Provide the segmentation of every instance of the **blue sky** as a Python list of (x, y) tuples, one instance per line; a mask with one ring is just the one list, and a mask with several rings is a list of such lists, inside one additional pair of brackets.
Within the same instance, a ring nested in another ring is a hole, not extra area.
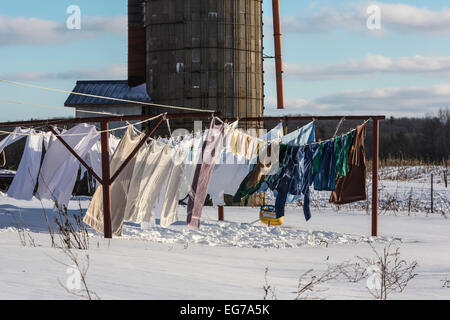
[[(273, 61), (266, 61), (266, 114), (351, 114), (372, 113), (399, 116), (420, 116), (450, 106), (450, 4), (444, 0), (417, 1), (304, 1), (280, 0), (282, 24), (285, 78), (286, 111), (280, 112), (274, 108), (276, 94)], [(67, 90), (71, 90), (78, 79), (126, 79), (127, 49), (126, 26), (127, 0), (48, 0), (44, 2), (24, 0), (20, 2), (3, 2), (0, 11), (0, 79), (8, 79)], [(0, 83), (0, 100), (13, 100), (62, 107), (67, 95), (19, 87)], [(49, 109), (21, 106), (0, 101), (0, 121), (75, 115), (70, 109)], [(265, 0), (264, 5), (265, 35), (265, 54), (273, 55), (271, 0)], [(64, 25), (68, 15), (65, 10), (73, 3), (81, 8), (82, 30), (67, 30)], [(380, 8), (381, 30), (369, 31), (365, 24), (369, 16), (365, 10), (373, 3)]]

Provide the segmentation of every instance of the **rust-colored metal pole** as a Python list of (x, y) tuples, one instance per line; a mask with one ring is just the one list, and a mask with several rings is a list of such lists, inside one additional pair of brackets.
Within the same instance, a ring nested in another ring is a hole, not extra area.
[(218, 220), (220, 221), (224, 221), (224, 206), (219, 206), (218, 209)]
[(273, 16), (274, 38), (275, 58), (276, 74), (277, 96), (277, 109), (284, 109), (284, 95), (283, 72), (282, 45), (281, 23), (280, 14), (280, 9), (279, 0), (272, 0), (273, 8)]
[(104, 209), (104, 237), (111, 239), (112, 237), (112, 226), (111, 203), (111, 198), (110, 189), (111, 185), (110, 176), (110, 168), (109, 145), (109, 125), (108, 121), (102, 120), (100, 121), (101, 133), (101, 147), (102, 169), (103, 209)]
[(373, 135), (372, 168), (372, 236), (378, 236), (378, 182), (379, 160), (379, 119), (373, 119), (373, 132), (372, 137)]

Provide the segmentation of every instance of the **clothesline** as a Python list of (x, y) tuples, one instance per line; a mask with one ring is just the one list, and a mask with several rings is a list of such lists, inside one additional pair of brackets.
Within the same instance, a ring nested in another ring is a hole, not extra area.
[[(131, 125), (135, 126), (138, 125), (144, 124), (144, 123), (152, 121), (164, 115), (165, 114), (160, 114), (160, 115), (132, 124), (130, 124), (116, 128), (109, 129), (107, 130), (98, 131), (96, 132), (100, 134), (103, 133), (107, 133), (114, 132), (120, 130), (126, 129)], [(14, 134), (22, 136), (44, 136), (48, 133), (40, 132), (42, 133), (17, 133), (0, 130), (0, 134)], [(81, 136), (87, 135), (85, 134), (87, 133), (80, 133), (78, 134), (61, 134), (58, 136), (62, 137)]]
[(214, 110), (208, 110), (193, 108), (174, 106), (165, 105), (146, 102), (137, 101), (125, 99), (115, 98), (96, 95), (76, 92), (59, 89), (52, 88), (18, 82), (8, 80), (4, 80), (0, 79), (0, 82), (11, 84), (24, 87), (28, 87), (42, 90), (62, 93), (66, 93), (76, 95), (102, 99), (114, 101), (130, 103), (148, 106), (166, 108), (171, 109), (191, 111), (200, 112), (210, 113), (214, 113)]
[[(365, 197), (365, 174), (364, 141), (366, 121), (356, 129), (355, 137), (343, 139), (342, 147), (336, 147), (332, 139), (327, 139), (331, 142), (317, 153), (313, 150), (319, 150), (315, 137), (314, 121), (288, 135), (281, 142), (293, 148), (315, 143), (315, 148), (301, 148), (282, 163), (278, 156), (271, 161), (269, 169), (249, 162), (237, 162), (230, 166), (225, 162), (217, 162), (227, 149), (222, 149), (222, 139), (242, 133), (238, 140), (233, 138), (233, 145), (245, 137), (243, 131), (236, 128), (236, 122), (231, 125), (216, 125), (214, 116), (204, 143), (201, 135), (185, 141), (173, 136), (163, 143), (147, 145), (138, 151), (135, 161), (123, 163), (123, 159), (134, 153), (138, 145), (142, 146), (141, 132), (132, 125), (127, 125), (127, 131), (113, 152), (110, 164), (111, 171), (122, 170), (111, 185), (111, 200), (113, 233), (120, 236), (123, 221), (147, 223), (156, 218), (155, 213), (160, 212), (160, 226), (167, 226), (178, 220), (178, 201), (189, 196), (187, 224), (199, 228), (203, 205), (208, 193), (215, 202), (226, 194), (234, 195), (233, 200), (239, 201), (257, 192), (265, 192), (268, 188), (277, 193), (275, 204), (277, 218), (284, 216), (285, 201), (292, 202), (304, 195), (304, 213), (307, 220), (311, 217), (309, 209), (309, 189), (313, 184), (317, 191), (336, 191), (335, 203), (346, 201), (348, 194), (341, 194), (342, 184), (356, 186), (358, 199)], [(10, 188), (8, 196), (29, 198), (33, 196), (37, 178), (39, 173), (38, 196), (47, 199), (54, 198), (60, 206), (68, 206), (80, 164), (74, 161), (60, 143), (53, 142), (35, 134), (33, 139), (29, 139), (14, 182), (15, 188)], [(88, 157), (93, 171), (99, 174), (101, 170), (101, 152), (98, 146), (98, 132), (94, 125), (81, 124), (69, 130), (70, 136), (83, 136), (70, 142), (81, 159)], [(83, 220), (97, 231), (104, 232), (103, 190), (98, 188)], [(12, 134), (2, 141), (3, 149), (21, 138)], [(353, 179), (348, 170), (362, 170), (356, 181), (341, 180), (347, 176)], [(277, 125), (267, 137), (283, 135), (282, 125)], [(46, 145), (47, 152), (41, 166), (42, 145)], [(199, 150), (201, 158), (191, 155), (192, 150)], [(273, 173), (264, 170), (275, 168), (275, 163), (281, 164)], [(253, 150), (254, 146), (247, 144), (245, 149)], [(153, 118), (163, 117), (167, 121), (166, 113)], [(171, 161), (180, 156), (181, 161)], [(27, 190), (17, 187), (27, 185)], [(351, 145), (357, 146), (353, 149), (349, 154)], [(358, 157), (354, 157), (354, 152), (358, 152)], [(261, 136), (263, 141), (269, 141)], [(33, 172), (28, 177), (27, 172)]]
[[(309, 146), (324, 143), (328, 142), (332, 140), (334, 140), (340, 136), (345, 136), (355, 131), (356, 131), (356, 129), (352, 129), (345, 133), (338, 136), (334, 136), (334, 137), (328, 139), (315, 142), (310, 143), (308, 144), (303, 145), (305, 146)], [(369, 119), (365, 121), (360, 125), (364, 125), (368, 123), (372, 119)]]
[[(13, 100), (9, 100), (1, 99), (0, 102), (7, 103), (36, 107), (45, 108), (59, 109), (63, 109), (67, 110), (67, 108), (75, 108), (73, 107), (64, 107), (52, 106), (48, 105), (34, 104), (26, 102)], [(118, 114), (106, 112), (92, 111), (84, 110), (80, 109), (76, 109), (77, 112), (84, 113), (115, 116), (123, 116), (123, 114)]]
[[(338, 125), (336, 132), (333, 137), (328, 139), (315, 142), (308, 144), (304, 145), (306, 146), (313, 145), (320, 143), (325, 143), (332, 140), (336, 138), (336, 134), (338, 131), (340, 127), (340, 126), (345, 119), (345, 116), (344, 119), (343, 117)], [(231, 128), (231, 124), (225, 122), (221, 119), (219, 117), (215, 117), (218, 121), (225, 125), (226, 127)], [(344, 136), (351, 133), (357, 129), (353, 129), (339, 136)], [(362, 125), (366, 124), (372, 120), (373, 119), (368, 119), (362, 123)], [(313, 121), (311, 122), (316, 122), (317, 120), (313, 118)], [(236, 121), (240, 121), (238, 117)]]

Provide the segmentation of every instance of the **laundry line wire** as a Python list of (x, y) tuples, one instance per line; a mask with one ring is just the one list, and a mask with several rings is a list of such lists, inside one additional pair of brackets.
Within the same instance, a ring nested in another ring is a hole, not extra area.
[[(67, 110), (67, 108), (76, 108), (74, 107), (63, 107), (46, 105), (29, 103), (27, 102), (13, 100), (5, 99), (0, 99), (0, 102), (20, 105), (24, 105), (33, 107), (48, 108), (56, 109)], [(91, 111), (79, 109), (76, 109), (76, 111), (81, 113), (98, 114), (102, 115), (119, 116), (123, 116), (123, 114), (118, 114), (106, 112), (95, 111)]]
[[(105, 133), (109, 133), (121, 130), (126, 129), (131, 125), (137, 131), (135, 126), (143, 124), (154, 120), (160, 117), (164, 117), (166, 113), (155, 116), (151, 118), (140, 121), (133, 124), (127, 122), (127, 125), (119, 127), (106, 130), (97, 131), (97, 134)], [(30, 133), (19, 133), (0, 130), (0, 134), (8, 134), (6, 135), (13, 134), (23, 136), (46, 136), (50, 132)], [(87, 136), (87, 133), (71, 134), (64, 134), (59, 134), (60, 137), (83, 136)], [(335, 137), (320, 141), (304, 145), (305, 146), (314, 145), (320, 143), (324, 143), (336, 139)], [(214, 117), (218, 120), (227, 126), (231, 129), (239, 130), (232, 127), (231, 124), (226, 123), (218, 117)], [(346, 133), (339, 136), (344, 136), (356, 130), (354, 128)], [(367, 124), (371, 119), (367, 119), (362, 125)], [(180, 138), (183, 138), (187, 137), (193, 134), (189, 134)], [(208, 130), (202, 130), (201, 133), (203, 134)], [(47, 125), (43, 125), (39, 127), (43, 127)]]
[[(114, 132), (120, 130), (127, 129), (130, 125), (135, 126), (143, 124), (154, 120), (158, 118), (163, 116), (165, 114), (160, 114), (160, 115), (132, 124), (130, 124), (123, 126), (106, 130), (101, 130), (96, 132), (97, 134)], [(33, 133), (17, 133), (13, 131), (9, 132), (10, 131), (6, 131), (0, 130), (0, 134), (13, 134), (23, 136), (45, 136), (49, 133), (47, 132)], [(59, 134), (60, 137), (82, 136), (85, 136), (89, 134), (87, 133), (71, 134), (66, 134), (62, 133), (64, 134)]]
[[(314, 142), (307, 144), (301, 146), (308, 146), (325, 143), (336, 139), (340, 136), (340, 137), (345, 136), (353, 132), (354, 131), (356, 131), (356, 128), (354, 128), (345, 133), (338, 136), (333, 137), (325, 140)], [(370, 121), (371, 121), (371, 119), (367, 119), (367, 120), (363, 122), (360, 126), (365, 125)], [(342, 121), (346, 119), (341, 120)]]
[(181, 110), (199, 112), (212, 113), (216, 112), (213, 110), (209, 110), (194, 108), (157, 104), (147, 102), (143, 102), (125, 99), (115, 98), (77, 92), (65, 90), (52, 88), (36, 85), (13, 81), (8, 80), (0, 79), (0, 82), (11, 84), (24, 87), (28, 87), (48, 91), (71, 94), (88, 97), (97, 98), (114, 101), (129, 103), (137, 104), (147, 106), (164, 108)]

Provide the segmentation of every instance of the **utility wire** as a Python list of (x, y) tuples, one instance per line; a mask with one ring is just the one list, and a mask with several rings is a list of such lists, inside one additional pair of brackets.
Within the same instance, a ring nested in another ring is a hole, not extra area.
[[(134, 126), (146, 123), (154, 120), (158, 118), (163, 116), (165, 114), (160, 114), (160, 115), (132, 124), (129, 124), (121, 127), (109, 129), (109, 130), (98, 131), (95, 133), (99, 134), (104, 133), (108, 133), (124, 129), (127, 129), (130, 125)], [(12, 132), (4, 131), (0, 130), (0, 134), (13, 134), (21, 136), (44, 136), (48, 134), (44, 132), (32, 134), (28, 133), (17, 133), (13, 131)], [(85, 136), (89, 133), (80, 133), (78, 134), (60, 134), (59, 136), (63, 137), (80, 136)]]
[(97, 98), (114, 101), (130, 103), (148, 106), (164, 108), (200, 112), (211, 113), (216, 112), (213, 110), (208, 110), (192, 108), (164, 105), (145, 102), (116, 98), (102, 96), (82, 93), (70, 91), (59, 89), (50, 88), (37, 85), (27, 84), (25, 83), (12, 81), (8, 80), (4, 80), (0, 79), (0, 82), (16, 85), (18, 86), (34, 88), (49, 91), (64, 93), (72, 94), (82, 96)]
[[(44, 108), (61, 109), (66, 109), (66, 111), (68, 107), (64, 107), (52, 106), (48, 105), (34, 104), (26, 102), (21, 101), (11, 100), (0, 99), (0, 102), (7, 103), (22, 105), (26, 105), (27, 106)], [(105, 115), (118, 116), (123, 116), (123, 114), (118, 114), (106, 112), (90, 111), (78, 109), (76, 109), (77, 112), (95, 114)], [(75, 107), (71, 107), (69, 108), (73, 108)]]

